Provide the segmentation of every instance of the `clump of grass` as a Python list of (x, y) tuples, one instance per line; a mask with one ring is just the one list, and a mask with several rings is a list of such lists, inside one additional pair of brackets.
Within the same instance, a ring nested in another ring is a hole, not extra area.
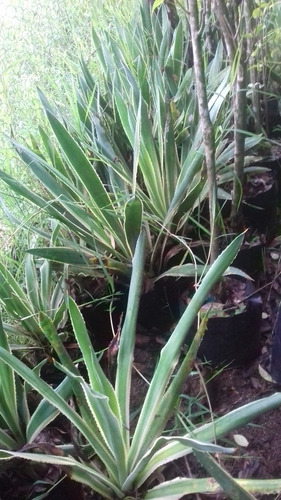
[(82, 55), (87, 61), (93, 52), (93, 47), (91, 31), (93, 25), (97, 28), (106, 24), (110, 27), (112, 17), (118, 15), (122, 18), (128, 17), (132, 9), (133, 1), (126, 2), (126, 7), (116, 0), (105, 2), (102, 7), (96, 2), (89, 3), (85, 0), (50, 1), (28, 2), (20, 0), (2, 5), (0, 64), (1, 73), (0, 90), (2, 99), (1, 126), (9, 134), (11, 125), (18, 139), (25, 138), (32, 131), (36, 130), (36, 124), (40, 115), (40, 106), (36, 91), (37, 86), (44, 90), (52, 99), (63, 105), (67, 78), (76, 75), (78, 62)]

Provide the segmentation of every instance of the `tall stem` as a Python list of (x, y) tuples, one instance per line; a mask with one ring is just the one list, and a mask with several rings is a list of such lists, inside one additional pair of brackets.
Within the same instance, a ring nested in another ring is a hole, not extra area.
[(212, 263), (218, 255), (218, 239), (217, 206), (217, 189), (215, 159), (215, 137), (213, 124), (210, 118), (206, 85), (205, 69), (204, 64), (202, 43), (200, 29), (198, 6), (197, 0), (187, 0), (187, 4), (189, 13), (189, 23), (192, 45), (194, 64), (194, 69), (198, 106), (200, 122), (202, 128), (205, 159), (209, 199), (210, 226), (211, 230), (210, 257)]
[(241, 40), (241, 48), (235, 83), (234, 108), (234, 178), (231, 215), (231, 221), (232, 229), (236, 232), (243, 230), (243, 219), (241, 207), (241, 201), (243, 192), (244, 176), (245, 141), (245, 136), (243, 132), (246, 127), (246, 69), (245, 58), (246, 54), (245, 45), (245, 40)]
[(259, 88), (257, 88), (258, 77), (257, 72), (257, 64), (256, 59), (254, 55), (254, 46), (257, 42), (256, 29), (256, 20), (253, 19), (252, 14), (254, 7), (253, 0), (247, 0), (244, 5), (244, 15), (246, 27), (247, 39), (247, 61), (249, 68), (251, 87), (252, 85), (252, 108), (254, 123), (254, 127), (255, 133), (261, 133), (262, 129), (261, 118), (261, 108), (260, 95)]
[(225, 44), (229, 60), (235, 72), (233, 101), (234, 129), (234, 175), (232, 201), (231, 216), (231, 225), (234, 232), (240, 232), (243, 228), (243, 218), (241, 208), (242, 191), (244, 179), (245, 134), (243, 132), (246, 128), (246, 64), (246, 40), (244, 36), (245, 30), (245, 23), (243, 18), (244, 8), (248, 0), (242, 0), (242, 4), (239, 6), (233, 2), (230, 6), (223, 0), (213, 0), (214, 9)]

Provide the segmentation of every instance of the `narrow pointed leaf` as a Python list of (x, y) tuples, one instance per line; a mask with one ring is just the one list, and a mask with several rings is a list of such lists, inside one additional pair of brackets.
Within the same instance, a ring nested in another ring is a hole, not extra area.
[(184, 341), (191, 343), (193, 337), (191, 338), (190, 328), (208, 293), (230, 264), (235, 257), (241, 245), (244, 235), (242, 234), (235, 239), (222, 253), (213, 264), (201, 283), (180, 320), (169, 340), (161, 352), (160, 359), (155, 371), (144, 402), (142, 409), (134, 435), (130, 451), (130, 463), (133, 464), (139, 459), (155, 437), (150, 434), (151, 423), (156, 419), (158, 405), (162, 398), (175, 366), (178, 361), (181, 347)]
[(88, 192), (94, 204), (100, 209), (99, 216), (107, 226), (113, 232), (118, 234), (120, 227), (118, 220), (114, 214), (114, 210), (107, 192), (95, 170), (81, 149), (66, 129), (54, 115), (47, 110), (46, 111), (49, 121), (56, 136), (60, 144), (72, 166), (79, 177), (85, 188)]
[(39, 311), (41, 307), (40, 299), (39, 294), (38, 280), (35, 266), (33, 258), (31, 255), (27, 255), (26, 259), (25, 268), (25, 273), (26, 289), (29, 300), (33, 307), (34, 311)]
[(126, 312), (125, 318), (120, 337), (120, 343), (117, 362), (116, 389), (117, 400), (119, 401), (121, 414), (122, 418), (123, 430), (127, 446), (129, 446), (130, 411), (130, 396), (131, 378), (136, 329), (139, 302), (142, 286), (145, 254), (145, 235), (143, 231), (139, 236), (133, 260), (133, 266)]
[(71, 321), (74, 333), (82, 353), (84, 362), (88, 373), (90, 385), (92, 389), (103, 394), (108, 397), (110, 406), (117, 419), (120, 420), (120, 411), (118, 402), (113, 388), (100, 365), (96, 354), (94, 350), (86, 328), (85, 322), (76, 304), (70, 296), (68, 299), (68, 307)]
[(90, 425), (58, 394), (45, 382), (36, 375), (25, 365), (19, 360), (9, 353), (0, 346), (0, 359), (6, 363), (27, 382), (32, 387), (36, 390), (48, 401), (70, 420), (84, 436), (88, 443), (89, 443), (104, 462), (114, 476), (117, 472), (118, 468), (116, 462), (102, 441), (100, 436), (95, 433), (95, 425)]
[(40, 463), (47, 463), (58, 466), (65, 467), (69, 474), (72, 478), (85, 484), (87, 484), (97, 492), (101, 493), (105, 498), (114, 499), (113, 494), (116, 494), (118, 498), (121, 498), (122, 492), (116, 487), (115, 483), (109, 480), (101, 471), (97, 471), (89, 466), (76, 460), (76, 459), (70, 456), (64, 456), (60, 454), (60, 448), (52, 447), (57, 450), (57, 454), (46, 454), (22, 452), (13, 452), (4, 450), (0, 450), (0, 460), (6, 460), (14, 457), (29, 460)]
[[(189, 494), (198, 494), (203, 493), (217, 495), (224, 492), (220, 486), (213, 478), (209, 477), (210, 478), (178, 478), (162, 483), (151, 489), (144, 495), (144, 500), (178, 500)], [(248, 491), (254, 493), (267, 495), (272, 494), (279, 494), (281, 487), (281, 479), (252, 480), (250, 479), (237, 479), (236, 482)]]
[(32, 248), (27, 251), (29, 254), (56, 262), (78, 266), (88, 266), (89, 268), (90, 263), (88, 258), (81, 252), (76, 251), (70, 248), (62, 247), (45, 247), (40, 248)]
[(141, 231), (143, 206), (141, 201), (136, 197), (132, 197), (127, 203), (125, 207), (125, 220), (124, 224), (126, 237), (127, 241), (133, 255), (135, 249), (136, 243)]
[[(212, 422), (206, 424), (196, 429), (192, 433), (188, 434), (190, 437), (204, 441), (211, 441), (222, 437), (232, 431), (247, 424), (260, 415), (266, 412), (281, 406), (281, 393), (276, 393), (267, 397), (247, 404), (242, 407), (229, 412), (225, 415), (216, 419)], [(180, 444), (169, 444), (157, 452), (148, 464), (144, 467), (139, 476), (139, 481), (143, 481), (155, 470), (166, 462), (168, 454), (170, 460), (179, 458), (193, 452), (191, 448), (184, 447)]]
[[(59, 410), (53, 406), (46, 400), (42, 399), (33, 414), (27, 426), (26, 433), (27, 442), (31, 443), (38, 434), (51, 422), (59, 415)], [(67, 401), (69, 399), (73, 392), (71, 384), (67, 376), (55, 390), (56, 393), (60, 395), (63, 399)]]
[(193, 452), (197, 459), (203, 466), (207, 471), (220, 485), (228, 498), (235, 500), (255, 500), (255, 497), (246, 491), (242, 486), (238, 484), (236, 480), (227, 472), (208, 454), (198, 450), (197, 451), (194, 447)]

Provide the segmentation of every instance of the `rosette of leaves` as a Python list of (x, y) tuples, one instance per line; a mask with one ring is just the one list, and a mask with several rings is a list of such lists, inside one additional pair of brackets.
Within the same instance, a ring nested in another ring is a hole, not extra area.
[(28, 349), (30, 341), (33, 347), (35, 346), (43, 348), (46, 343), (46, 339), (38, 320), (39, 312), (44, 312), (50, 319), (57, 330), (63, 330), (67, 320), (67, 306), (66, 302), (67, 280), (68, 275), (66, 266), (60, 276), (55, 276), (51, 264), (48, 260), (42, 259), (38, 265), (32, 255), (27, 255), (24, 268), (24, 274), (23, 283), (20, 283), (12, 274), (7, 267), (0, 263), (0, 303), (8, 321), (4, 322), (3, 325), (5, 332), (17, 340), (24, 342), (13, 347), (19, 349)]

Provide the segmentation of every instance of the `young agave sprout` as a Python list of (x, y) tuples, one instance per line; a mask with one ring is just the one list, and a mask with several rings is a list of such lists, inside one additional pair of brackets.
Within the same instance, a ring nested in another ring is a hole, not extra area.
[(52, 271), (52, 266), (49, 260), (42, 259), (40, 265), (36, 266), (33, 256), (28, 254), (25, 261), (24, 272), (24, 286), (14, 277), (7, 267), (0, 263), (0, 303), (7, 316), (9, 316), (10, 322), (4, 322), (3, 325), (5, 332), (18, 338), (24, 338), (31, 343), (33, 347), (42, 348), (46, 342), (46, 338), (42, 330), (38, 318), (39, 311), (44, 311), (48, 317), (52, 320), (54, 327), (58, 329), (64, 326), (67, 318), (66, 294), (67, 266), (64, 266), (60, 277), (55, 280)]

